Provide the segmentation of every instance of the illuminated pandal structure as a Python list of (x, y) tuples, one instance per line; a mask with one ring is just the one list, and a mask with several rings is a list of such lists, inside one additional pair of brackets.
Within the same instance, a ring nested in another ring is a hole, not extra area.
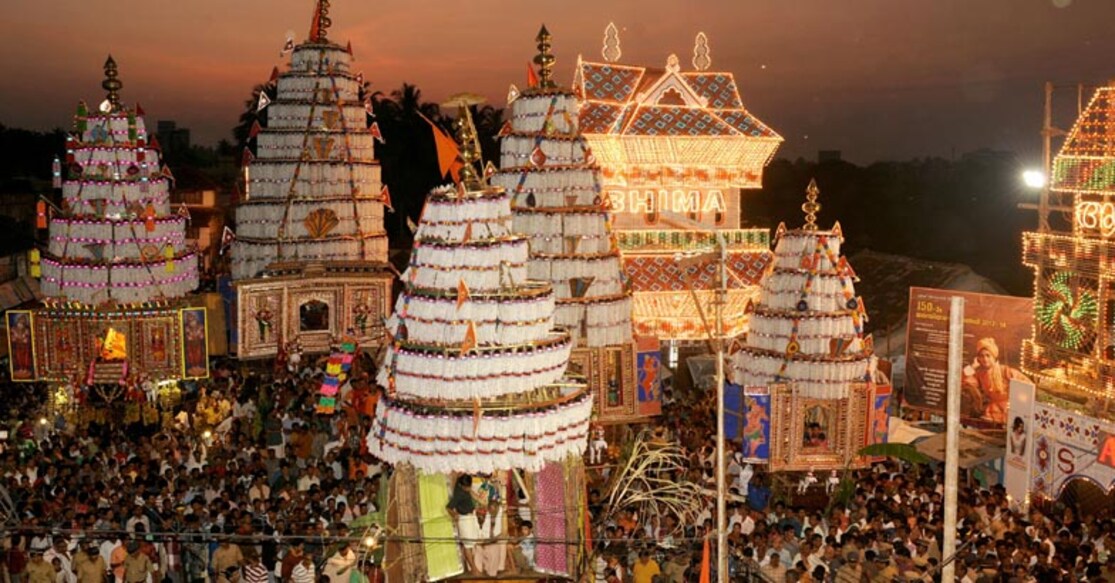
[[(7, 312), (12, 378), (15, 382), (49, 381), (53, 405), (94, 416), (94, 408), (73, 405), (112, 402), (134, 389), (136, 407), (130, 409), (128, 422), (138, 420), (140, 402), (145, 403), (156, 384), (171, 384), (178, 379), (208, 376), (204, 308), (190, 308), (186, 297), (198, 286), (198, 252), (186, 244), (188, 214), (171, 209), (169, 193), (173, 175), (161, 162), (158, 141), (147, 133), (142, 109), (123, 106), (118, 95), (123, 86), (111, 55), (104, 64), (106, 98), (93, 110), (81, 102), (73, 119), (73, 130), (66, 136), (65, 157), (54, 162), (54, 187), (62, 190), (60, 208), (43, 199), (38, 205), (37, 227), (48, 229), (47, 244), (30, 252), (31, 275), (39, 277), (46, 300), (41, 308)], [(142, 412), (149, 420), (155, 408)]]
[(529, 236), (528, 278), (551, 283), (555, 293), (555, 323), (571, 331), (575, 345), (569, 369), (585, 375), (595, 396), (597, 416), (602, 421), (626, 421), (658, 413), (657, 407), (649, 409), (638, 400), (636, 354), (631, 323), (631, 294), (623, 278), (620, 252), (604, 200), (600, 170), (577, 124), (579, 102), (576, 93), (559, 86), (551, 79), (555, 58), (550, 52), (551, 34), (543, 27), (536, 39), (539, 51), (534, 60), (539, 66), (537, 85), (509, 95), (511, 115), (501, 132), (500, 169), (491, 176), (491, 182), (511, 193), (515, 232)]
[(750, 315), (749, 329), (731, 359), (731, 378), (742, 390), (741, 420), (744, 457), (750, 462), (765, 464), (772, 471), (832, 470), (866, 465), (869, 460), (856, 454), (863, 447), (886, 434), (889, 386), (877, 392), (875, 383), (884, 381), (877, 373), (872, 339), (863, 332), (867, 318), (862, 299), (856, 295), (854, 284), (857, 278), (840, 249), (844, 237), (838, 222), (830, 230), (819, 229), (814, 220), (821, 207), (817, 200), (819, 190), (813, 181), (807, 189), (806, 222), (801, 229), (787, 230), (783, 223), (776, 229), (773, 267), (762, 280), (758, 300), (747, 308)]
[(392, 275), (387, 268), (387, 239), (383, 224), (385, 204), (391, 204), (374, 151), (375, 141), (382, 138), (374, 122), (369, 128), (363, 75), (351, 72), (352, 46), (342, 46), (327, 39), (329, 1), (318, 0), (308, 40), (292, 48), (289, 71), (275, 72), (257, 107), (267, 125), (252, 128), (255, 151), (244, 153), (247, 200), (236, 208), (236, 236), (231, 249), (231, 269), (237, 296), (237, 346), (239, 358), (271, 357), (285, 349), (324, 352), (341, 335), (353, 336), (365, 349), (383, 342), (382, 319), (390, 313)]
[[(475, 100), (463, 95), (449, 102), (459, 107), (458, 136), (463, 145), (461, 183), (431, 191), (416, 232), (413, 253), (402, 277), (404, 288), (386, 325), (390, 341), (376, 381), (384, 388), (366, 442), (369, 453), (393, 466), (386, 510), (387, 535), (384, 566), (389, 581), (415, 582), (470, 577), (473, 563), (490, 578), (539, 579), (578, 579), (585, 518), (582, 455), (586, 447), (593, 400), (583, 378), (565, 373), (573, 341), (570, 331), (555, 326), (555, 292), (550, 282), (529, 280), (528, 237), (514, 232), (510, 197), (502, 188), (483, 185), (473, 165), (480, 157), (468, 108)], [(510, 574), (507, 542), (511, 515), (534, 521), (535, 569)], [(446, 506), (463, 475), (471, 477), (464, 487), (477, 509), (451, 517)]]
[(665, 69), (619, 64), (621, 53), (617, 28), (610, 23), (606, 32), (602, 63), (579, 59), (573, 88), (583, 99), (579, 123), (603, 172), (605, 201), (613, 215), (627, 277), (634, 292), (634, 326), (636, 334), (666, 339), (704, 340), (713, 323), (703, 321), (694, 296), (707, 316), (713, 313), (712, 302), (718, 280), (716, 266), (708, 262), (687, 273), (677, 267), (674, 255), (680, 252), (703, 252), (715, 249), (719, 238), (728, 247), (729, 291), (725, 313), (725, 333), (732, 337), (746, 330), (745, 305), (754, 298), (759, 278), (770, 261), (767, 229), (740, 229), (740, 190), (761, 188), (763, 171), (783, 139), (744, 108), (732, 73), (710, 71), (711, 60), (707, 39), (703, 33), (697, 35), (692, 71), (682, 71), (678, 58), (670, 54)]
[(1099, 87), (1073, 126), (1052, 165), (1049, 189), (1073, 197), (1072, 232), (1028, 232), (1023, 235), (1023, 262), (1035, 271), (1032, 336), (1022, 344), (1022, 368), (1035, 382), (1011, 382), (1008, 422), (1007, 490), (1017, 503), (1025, 505), (1032, 497), (1056, 499), (1073, 480), (1083, 480), (1109, 492), (1115, 488), (1115, 249), (1115, 84)]

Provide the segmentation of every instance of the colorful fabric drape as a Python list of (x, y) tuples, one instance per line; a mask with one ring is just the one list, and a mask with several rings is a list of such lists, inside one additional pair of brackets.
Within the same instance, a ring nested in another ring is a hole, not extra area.
[(449, 493), (447, 478), (442, 474), (423, 474), (418, 475), (419, 483), (420, 521), (429, 581), (437, 581), (464, 573), (463, 562), (456, 541), (456, 535), (453, 525), (453, 521), (446, 509)]
[(538, 571), (546, 573), (565, 575), (569, 573), (567, 552), (565, 541), (567, 537), (565, 507), (565, 485), (564, 468), (562, 462), (549, 462), (535, 477), (535, 497), (536, 501), (535, 522), (535, 532), (538, 542), (536, 550), (536, 566)]
[(338, 351), (333, 353), (328, 360), (324, 377), (319, 392), (319, 402), (315, 411), (320, 414), (333, 414), (336, 409), (336, 402), (339, 389), (349, 375), (355, 355), (357, 345), (354, 339), (346, 336), (343, 339)]

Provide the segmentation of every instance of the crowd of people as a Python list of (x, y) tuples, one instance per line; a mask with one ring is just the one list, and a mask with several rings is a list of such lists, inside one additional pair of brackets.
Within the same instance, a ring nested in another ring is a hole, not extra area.
[[(363, 440), (377, 396), (365, 376), (345, 385), (342, 411), (332, 416), (315, 415), (322, 363), (309, 361), (293, 367), (247, 373), (229, 363), (215, 365), (212, 379), (188, 388), (173, 422), (122, 429), (114, 423), (78, 427), (63, 412), (45, 413), (42, 392), (3, 388), (3, 404), (11, 410), (7, 440), (0, 440), (0, 471), (15, 513), (2, 547), (0, 583), (366, 583), (382, 576), (365, 544), (361, 519), (383, 504), (381, 479), (388, 470), (364, 452)], [(939, 579), (942, 561), (942, 468), (887, 462), (854, 473), (854, 493), (842, 504), (815, 503), (829, 499), (826, 492), (804, 496), (777, 488), (762, 471), (732, 459), (728, 465), (732, 485), (728, 524), (729, 573), (731, 581), (812, 582), (907, 581)], [(706, 539), (715, 558), (713, 410), (708, 398), (672, 387), (664, 392), (666, 414), (652, 424), (653, 437), (678, 444), (689, 461), (671, 479), (698, 484), (707, 494), (695, 516), (618, 512), (612, 521), (596, 523), (584, 580), (605, 583), (679, 583), (700, 580)], [(1115, 581), (1115, 524), (1111, 511), (1083, 515), (1072, 508), (1049, 505), (1023, 515), (1013, 512), (1002, 488), (960, 489), (957, 576), (961, 582)], [(590, 511), (600, 516), (609, 458), (589, 465)], [(530, 546), (519, 545), (510, 560), (529, 571)]]
[[(942, 563), (944, 474), (942, 465), (912, 465), (897, 461), (884, 461), (848, 476), (855, 486), (846, 502), (832, 504), (833, 486), (813, 480), (804, 496), (796, 488), (775, 487), (770, 477), (733, 457), (726, 463), (730, 496), (728, 514), (729, 581), (805, 582), (940, 581)], [(957, 551), (953, 564), (957, 581), (964, 583), (1086, 581), (1115, 582), (1115, 507), (1088, 514), (1060, 504), (1034, 505), (1026, 515), (1015, 512), (1002, 486), (959, 489)], [(697, 483), (707, 493), (696, 516), (676, 519), (653, 512), (627, 513), (607, 524), (598, 524), (593, 570), (596, 583), (679, 583), (699, 580), (706, 539), (713, 544), (708, 569), (715, 580), (715, 426), (714, 403), (700, 394), (700, 389), (669, 389), (664, 390), (664, 415), (655, 423), (654, 436), (677, 442), (688, 457), (687, 467), (671, 477)], [(590, 466), (590, 483), (605, 489), (602, 479), (608, 464)], [(599, 500), (602, 490), (596, 490), (589, 498)]]
[[(28, 391), (26, 385), (3, 389), (3, 403), (8, 414), (7, 439), (0, 441), (0, 471), (9, 497), (14, 527), (3, 542), (0, 580), (12, 583), (234, 583), (295, 582), (361, 583), (377, 576), (364, 544), (365, 530), (348, 528), (377, 509), (383, 467), (361, 451), (375, 396), (364, 377), (346, 385), (346, 412), (327, 417), (315, 413), (324, 364), (309, 363), (300, 369), (243, 373), (229, 364), (215, 366), (211, 380), (189, 385), (172, 423), (76, 425), (65, 411), (46, 411), (42, 391)], [(89, 404), (115, 409), (112, 403)]]

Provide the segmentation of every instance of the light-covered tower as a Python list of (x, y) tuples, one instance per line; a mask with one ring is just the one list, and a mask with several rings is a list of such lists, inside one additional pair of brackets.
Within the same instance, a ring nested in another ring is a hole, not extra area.
[(375, 157), (375, 142), (382, 139), (375, 124), (369, 127), (361, 76), (352, 71), (352, 48), (329, 41), (329, 1), (318, 0), (308, 40), (292, 48), (289, 69), (274, 77), (274, 100), (264, 95), (259, 110), (266, 123), (251, 128), (255, 154), (247, 154), (246, 199), (236, 208), (236, 236), (231, 248), (231, 270), (239, 294), (239, 353), (241, 357), (276, 355), (281, 345), (296, 342), (309, 351), (325, 351), (333, 337), (350, 332), (366, 347), (382, 338), (381, 319), (389, 313), (391, 275), (385, 270), (388, 244), (383, 218), (389, 196), (381, 181), (381, 169)]
[[(551, 35), (543, 26), (536, 39), (539, 51), (534, 61), (539, 65), (537, 85), (526, 89), (511, 102), (511, 118), (501, 131), (500, 168), (491, 178), (492, 184), (503, 188), (511, 195), (515, 232), (529, 236), (528, 277), (552, 283), (556, 298), (555, 322), (571, 331), (580, 356), (573, 360), (597, 390), (597, 410), (604, 417), (628, 418), (635, 414), (634, 367), (623, 364), (632, 362), (631, 294), (623, 274), (619, 248), (604, 199), (600, 169), (578, 125), (580, 102), (573, 90), (559, 86), (552, 79)], [(618, 366), (601, 365), (608, 360), (618, 361)]]

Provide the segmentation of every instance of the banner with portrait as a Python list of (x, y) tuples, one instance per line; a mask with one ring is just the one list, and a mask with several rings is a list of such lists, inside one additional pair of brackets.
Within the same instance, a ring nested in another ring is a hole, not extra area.
[(636, 346), (637, 389), (638, 399), (638, 416), (655, 416), (661, 414), (661, 392), (662, 374), (660, 344), (657, 338), (651, 337), (636, 337)]
[(875, 444), (884, 444), (888, 442), (890, 409), (892, 390), (891, 385), (875, 385), (873, 393), (872, 410), (870, 416), (870, 422), (865, 442), (870, 445)]
[(751, 463), (764, 463), (770, 458), (771, 420), (771, 396), (767, 387), (744, 387), (726, 382), (724, 391), (725, 431), (725, 438), (741, 442), (744, 461)]
[(1019, 380), (1011, 380), (1010, 389), (1004, 470), (1004, 484), (1010, 505), (1016, 510), (1026, 512), (1028, 505), (1028, 496), (1030, 481), (1030, 455), (1033, 443), (1033, 410), (1035, 398), (1035, 386), (1027, 381)]
[(182, 360), (182, 378), (192, 379), (209, 378), (209, 370), (207, 314), (205, 307), (193, 307), (181, 310)]
[(33, 335), (33, 312), (28, 310), (10, 310), (5, 313), (8, 339), (8, 350), (10, 370), (10, 379), (14, 382), (34, 382), (37, 378), (37, 373)]
[(907, 331), (905, 387), (902, 400), (905, 407), (944, 416), (948, 366), (949, 311), (952, 296), (964, 298), (964, 340), (961, 389), (961, 420), (965, 425), (987, 427), (1002, 427), (1006, 425), (1010, 380), (1027, 380), (1020, 370), (1020, 353), (1023, 340), (1031, 336), (1032, 298), (1015, 297), (923, 288), (911, 288), (909, 305)]

